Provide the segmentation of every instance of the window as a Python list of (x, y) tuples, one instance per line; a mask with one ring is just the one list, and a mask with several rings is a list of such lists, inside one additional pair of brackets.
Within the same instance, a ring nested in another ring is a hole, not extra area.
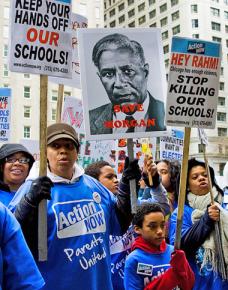
[(31, 107), (29, 106), (24, 106), (24, 118), (30, 118), (31, 112)]
[(4, 17), (5, 19), (9, 19), (9, 7), (4, 7)]
[(31, 130), (30, 126), (24, 126), (24, 138), (30, 138), (31, 136)]
[(162, 40), (164, 40), (168, 38), (168, 31), (166, 31), (162, 33)]
[(180, 33), (180, 25), (176, 26), (172, 28), (173, 35), (175, 35), (179, 33)]
[(9, 86), (9, 84), (4, 83), (3, 86), (4, 88), (8, 88)]
[(198, 20), (199, 19), (192, 19), (192, 28), (198, 28), (199, 27)]
[(198, 153), (203, 153), (204, 151), (203, 146), (205, 145), (201, 144), (198, 144)]
[(128, 5), (130, 5), (134, 3), (134, 0), (128, 0)]
[(227, 128), (222, 128), (218, 127), (217, 130), (218, 128), (218, 136), (227, 136)]
[(222, 67), (220, 67), (220, 75), (224, 75), (224, 68)]
[(179, 20), (179, 11), (177, 11), (171, 14), (172, 20), (173, 21), (177, 20), (178, 18)]
[(135, 21), (134, 21), (130, 23), (129, 23), (128, 27), (135, 27)]
[(113, 20), (110, 24), (110, 27), (115, 27), (116, 25), (115, 19), (114, 22)]
[(224, 168), (226, 163), (220, 163), (219, 166), (219, 175), (222, 176), (223, 176)]
[(156, 9), (155, 9), (149, 12), (149, 18), (152, 18), (156, 16)]
[(168, 53), (169, 51), (169, 45), (167, 45), (163, 47), (164, 54)]
[(8, 45), (6, 44), (4, 44), (3, 49), (3, 57), (7, 57), (8, 55)]
[(228, 33), (228, 25), (225, 25), (225, 32)]
[(219, 85), (219, 90), (225, 91), (224, 90), (224, 82), (220, 82)]
[(56, 90), (52, 90), (51, 95), (51, 101), (57, 101), (58, 99), (58, 91)]
[(145, 3), (143, 3), (139, 5), (138, 8), (138, 12), (140, 12), (144, 10), (145, 8)]
[(222, 121), (226, 122), (226, 113), (222, 112), (218, 112), (217, 115), (217, 119), (218, 121)]
[(192, 38), (194, 38), (198, 39), (199, 38), (199, 34), (192, 34)]
[(213, 35), (212, 40), (212, 41), (221, 43), (222, 41), (222, 39), (218, 37), (214, 37)]
[(111, 17), (115, 15), (115, 7), (114, 9), (110, 10), (109, 15)]
[(210, 11), (211, 9), (211, 14), (212, 16), (219, 17), (220, 15), (220, 10), (216, 8), (212, 8), (211, 6)]
[(224, 11), (224, 18), (227, 19), (228, 19), (228, 12)]
[(64, 97), (70, 97), (72, 95), (70, 91), (64, 91)]
[(226, 39), (226, 47), (228, 47), (228, 39)]
[(9, 27), (7, 26), (3, 26), (3, 36), (4, 38), (8, 38), (9, 36)]
[(26, 79), (30, 79), (30, 74), (26, 73), (24, 75), (25, 80)]
[(177, 5), (178, 4), (178, 0), (171, 0), (171, 6)]
[(156, 27), (156, 22), (149, 25), (151, 27)]
[(124, 3), (121, 3), (118, 7), (119, 12), (123, 10), (124, 10), (124, 6), (125, 8)]
[(215, 22), (211, 22), (211, 24), (212, 30), (216, 31), (220, 31), (221, 29), (221, 25), (220, 24)]
[(84, 15), (82, 16), (87, 16), (87, 8), (86, 4), (82, 3), (80, 3), (79, 6), (79, 14)]
[(132, 9), (128, 12), (128, 17), (130, 18), (134, 16), (135, 15), (135, 11), (136, 10)]
[(194, 5), (191, 5), (191, 13), (197, 13), (198, 11), (198, 7), (195, 3)]
[(104, 21), (106, 21), (107, 17), (106, 13), (105, 15), (104, 13)]
[(165, 62), (165, 67), (168, 68), (169, 64), (169, 59), (166, 59)]
[(161, 27), (165, 26), (165, 24), (166, 26), (168, 22), (168, 18), (166, 17), (160, 20)]
[(167, 4), (166, 3), (160, 6), (160, 13), (165, 12), (167, 9)]
[(8, 77), (9, 75), (8, 65), (6, 64), (4, 64), (3, 67), (3, 77)]
[(146, 16), (145, 15), (141, 17), (138, 19), (138, 21), (139, 25), (144, 23), (145, 21), (146, 23)]
[(119, 17), (119, 23), (123, 23), (125, 20), (125, 15), (121, 15), (123, 16)]
[(148, 3), (150, 5), (154, 4), (156, 1), (154, 0), (149, 0)]
[(100, 8), (99, 7), (95, 7), (95, 15), (96, 19), (100, 19)]
[(56, 121), (56, 109), (54, 108), (52, 108), (51, 115), (51, 119), (52, 121)]

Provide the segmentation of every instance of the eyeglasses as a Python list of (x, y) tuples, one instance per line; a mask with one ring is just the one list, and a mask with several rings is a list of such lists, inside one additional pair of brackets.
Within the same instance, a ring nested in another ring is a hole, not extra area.
[(24, 157), (20, 158), (7, 158), (4, 160), (8, 163), (11, 163), (12, 164), (16, 162), (17, 161), (21, 164), (27, 164), (31, 161), (29, 160), (31, 159)]

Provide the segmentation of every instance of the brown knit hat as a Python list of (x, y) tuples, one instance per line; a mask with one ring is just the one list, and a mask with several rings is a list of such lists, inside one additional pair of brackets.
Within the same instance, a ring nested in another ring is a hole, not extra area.
[(47, 145), (49, 145), (53, 142), (59, 139), (63, 138), (72, 140), (75, 144), (76, 150), (79, 151), (79, 148), (80, 146), (77, 134), (73, 127), (68, 124), (64, 123), (56, 123), (47, 127)]

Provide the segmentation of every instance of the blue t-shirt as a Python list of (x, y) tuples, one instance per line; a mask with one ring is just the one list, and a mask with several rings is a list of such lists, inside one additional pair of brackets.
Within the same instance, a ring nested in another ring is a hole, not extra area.
[[(121, 235), (121, 229), (115, 211), (116, 200), (113, 194), (109, 191), (96, 180), (89, 176), (83, 174), (77, 182), (71, 184), (55, 183), (51, 191), (52, 199), (47, 202), (48, 218), (48, 261), (44, 262), (36, 262), (44, 278), (46, 284), (44, 290), (93, 290), (112, 290), (111, 275), (111, 265), (109, 243), (109, 235)], [(21, 192), (27, 192), (31, 182), (26, 182), (18, 194), (21, 195)]]
[(0, 203), (0, 289), (7, 290), (36, 290), (41, 289), (44, 284), (44, 281), (34, 261), (31, 253), (28, 248), (23, 236), (21, 229), (18, 223), (12, 214), (5, 206)]
[(0, 191), (0, 202), (1, 202), (7, 207), (13, 198), (15, 194), (15, 192), (9, 192), (1, 190)]
[(132, 252), (130, 253), (126, 259), (124, 273), (124, 283), (125, 289), (130, 290), (137, 290), (142, 289), (154, 279), (158, 277), (164, 273), (170, 268), (170, 264), (171, 254), (174, 250), (173, 246), (167, 244), (166, 250), (161, 253), (149, 253), (137, 248)]

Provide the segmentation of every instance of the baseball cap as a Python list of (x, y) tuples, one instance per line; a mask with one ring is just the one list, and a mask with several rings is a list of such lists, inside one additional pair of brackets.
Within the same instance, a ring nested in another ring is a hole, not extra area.
[(68, 124), (64, 123), (56, 123), (47, 127), (47, 145), (48, 145), (57, 140), (63, 138), (72, 140), (75, 144), (77, 151), (79, 148), (79, 143), (78, 136), (76, 132), (73, 127)]

